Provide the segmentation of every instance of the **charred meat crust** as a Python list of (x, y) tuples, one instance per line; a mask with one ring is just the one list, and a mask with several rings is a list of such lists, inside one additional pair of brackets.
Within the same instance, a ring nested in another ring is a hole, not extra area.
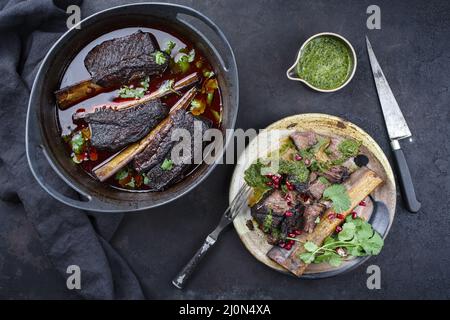
[(167, 59), (161, 64), (156, 63), (155, 58), (155, 54), (159, 49), (158, 43), (152, 33), (138, 31), (133, 34), (119, 38), (108, 40), (94, 47), (86, 56), (84, 62), (86, 67), (92, 78), (92, 82), (104, 87), (118, 87), (121, 85), (138, 81), (147, 76), (158, 75), (163, 73), (168, 66), (170, 57), (164, 52), (160, 53)]
[(110, 108), (105, 108), (99, 109), (92, 113), (86, 113), (77, 117), (83, 120), (89, 124), (91, 132), (91, 145), (98, 149), (115, 151), (129, 144), (140, 140), (162, 120), (168, 115), (169, 109), (158, 99), (152, 100), (136, 106), (121, 110), (114, 110)]
[(326, 209), (325, 205), (324, 205), (320, 203), (314, 203), (314, 204), (307, 206), (306, 207), (304, 213), (304, 221), (303, 230), (308, 233), (310, 233), (314, 230), (316, 222), (315, 222), (318, 217), (320, 217), (325, 210)]
[[(184, 110), (179, 110), (172, 115), (173, 125), (163, 134), (157, 139), (159, 142), (148, 146), (144, 151), (135, 158), (134, 163), (135, 169), (142, 173), (148, 171), (146, 174), (149, 180), (148, 186), (155, 191), (159, 191), (165, 189), (174, 182), (181, 178), (188, 168), (192, 166), (195, 147), (194, 140), (194, 123), (196, 119), (201, 125), (201, 135), (211, 126), (211, 122), (202, 118), (196, 117)], [(172, 148), (176, 145), (171, 140), (171, 136), (174, 129), (186, 129), (191, 135), (191, 155), (181, 155), (181, 163), (174, 163), (170, 169), (162, 169), (162, 163), (167, 159), (171, 159)]]
[[(290, 192), (289, 195), (291, 200), (287, 201), (283, 194), (280, 190), (274, 190), (268, 193), (256, 204), (251, 209), (251, 216), (257, 221), (258, 225), (272, 228), (273, 229), (279, 229), (284, 236), (293, 231), (300, 229), (301, 217), (303, 210), (303, 206), (295, 201), (296, 197), (296, 192)], [(272, 216), (270, 220), (271, 225), (266, 225), (266, 220), (268, 215)], [(290, 211), (293, 215), (289, 216), (285, 215), (286, 211)]]
[(321, 175), (325, 177), (329, 182), (334, 183), (341, 183), (349, 178), (350, 174), (349, 175), (349, 170), (347, 167), (343, 166), (334, 166), (332, 167), (326, 171), (321, 173)]
[(316, 200), (320, 200), (318, 199), (322, 198), (323, 193), (327, 187), (327, 184), (320, 180), (322, 179), (317, 179), (311, 182), (310, 183), (308, 189), (308, 193), (313, 196)]

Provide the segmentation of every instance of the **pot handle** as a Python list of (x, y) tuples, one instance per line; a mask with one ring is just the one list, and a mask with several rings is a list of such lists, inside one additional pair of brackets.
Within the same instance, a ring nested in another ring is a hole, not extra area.
[(224, 44), (224, 48), (227, 50), (225, 55), (227, 62), (223, 61), (222, 55), (218, 54), (216, 47), (210, 43), (209, 39), (204, 39), (211, 47), (214, 50), (221, 62), (225, 72), (229, 72), (232, 70), (237, 73), (237, 67), (236, 65), (234, 53), (230, 44), (228, 40), (224, 34), (220, 29), (211, 19), (199, 12), (190, 8), (184, 6), (176, 5), (171, 5), (169, 8), (180, 22), (195, 30), (197, 29), (189, 23), (177, 15), (184, 14), (191, 17), (198, 19), (211, 29), (218, 37)]
[[(65, 204), (79, 209), (93, 211), (118, 211), (113, 208), (107, 208), (108, 205), (89, 195), (84, 193), (76, 188), (67, 178), (60, 174), (47, 153), (43, 145), (41, 134), (37, 126), (38, 121), (37, 116), (31, 109), (31, 106), (29, 106), (27, 117), (26, 130), (26, 152), (28, 163), (33, 175), (42, 188), (49, 193), (52, 197)], [(63, 194), (46, 182), (44, 175), (45, 162), (43, 158), (45, 158), (61, 179), (73, 189), (82, 195), (87, 200), (85, 201), (70, 198)]]

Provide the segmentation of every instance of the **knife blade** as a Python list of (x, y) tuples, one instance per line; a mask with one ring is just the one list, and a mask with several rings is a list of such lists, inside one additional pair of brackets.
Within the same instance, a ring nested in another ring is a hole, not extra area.
[(407, 162), (400, 145), (399, 140), (413, 136), (411, 132), (382, 70), (375, 55), (368, 37), (366, 36), (367, 49), (373, 75), (380, 103), (388, 134), (391, 141), (391, 145), (396, 162), (400, 177), (400, 182), (402, 193), (406, 206), (409, 211), (414, 213), (419, 211), (421, 205), (416, 196), (411, 176)]

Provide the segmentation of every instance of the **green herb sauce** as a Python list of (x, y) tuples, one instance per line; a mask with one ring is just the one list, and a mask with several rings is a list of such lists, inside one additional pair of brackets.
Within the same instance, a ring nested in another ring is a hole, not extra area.
[(353, 66), (351, 51), (343, 41), (331, 36), (320, 36), (313, 39), (307, 43), (302, 52), (297, 67), (297, 72), (298, 76), (306, 81), (310, 84), (320, 89), (335, 89), (345, 83), (351, 73)]

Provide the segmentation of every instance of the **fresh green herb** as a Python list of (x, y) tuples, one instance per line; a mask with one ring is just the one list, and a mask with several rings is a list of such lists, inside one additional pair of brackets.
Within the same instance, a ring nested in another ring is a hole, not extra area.
[(171, 55), (172, 51), (176, 45), (176, 43), (170, 40), (166, 44), (166, 49), (164, 51), (169, 55)]
[(291, 139), (287, 139), (289, 140), (284, 141), (280, 147), (279, 150), (279, 155), (282, 156), (286, 152), (290, 150), (296, 150), (296, 148), (294, 144)]
[(178, 69), (182, 73), (184, 73), (188, 71), (190, 67), (190, 63), (194, 61), (195, 57), (195, 50), (193, 49), (187, 53), (185, 53), (187, 49), (185, 48), (178, 51), (183, 54), (180, 56), (176, 62)]
[(169, 159), (165, 159), (161, 165), (161, 169), (165, 171), (171, 170), (173, 167), (173, 161)]
[(250, 167), (245, 170), (244, 175), (244, 179), (247, 184), (251, 187), (265, 191), (271, 189), (265, 183), (269, 182), (269, 178), (261, 174), (261, 171), (264, 166), (259, 159), (256, 162), (251, 165), (250, 166)]
[(272, 238), (275, 240), (282, 241), (280, 240), (285, 240), (285, 236), (281, 231), (280, 229), (276, 228), (272, 228), (271, 233)]
[(117, 180), (121, 180), (125, 179), (128, 175), (129, 174), (128, 169), (123, 169), (119, 171), (118, 171), (115, 176), (116, 181)]
[(311, 147), (311, 150), (313, 154), (317, 153), (319, 151), (325, 147), (326, 147), (330, 144), (331, 140), (330, 138), (326, 138), (322, 137), (319, 136), (317, 140), (318, 140), (316, 144)]
[(359, 149), (361, 145), (361, 142), (350, 139), (346, 139), (339, 143), (338, 148), (342, 156), (342, 158), (347, 159), (351, 157), (355, 157), (359, 153)]
[(74, 153), (73, 152), (71, 158), (74, 163), (79, 164), (83, 161), (79, 159), (78, 155), (77, 155)]
[(331, 184), (325, 177), (321, 176), (317, 179), (321, 182), (321, 183), (327, 186), (330, 186)]
[(333, 209), (336, 213), (340, 213), (346, 211), (350, 209), (351, 203), (349, 196), (346, 189), (343, 185), (338, 184), (334, 184), (329, 187), (326, 188), (323, 194), (323, 198), (327, 200), (331, 200), (333, 204)]
[(204, 100), (202, 99), (194, 99), (191, 103), (190, 109), (189, 110), (192, 114), (197, 116), (198, 115), (203, 114), (206, 108), (206, 104)]
[(222, 113), (215, 110), (210, 110), (212, 114), (217, 122), (218, 123), (220, 124), (222, 120)]
[(73, 135), (70, 141), (70, 145), (72, 150), (76, 155), (80, 154), (83, 150), (84, 144), (85, 141), (81, 132), (81, 131)]
[(311, 160), (314, 156), (314, 153), (312, 152), (312, 148), (305, 148), (307, 149), (303, 149), (299, 151), (300, 154), (303, 159), (307, 159)]
[(321, 247), (312, 242), (307, 242), (303, 245), (306, 251), (298, 256), (306, 264), (326, 262), (333, 266), (339, 266), (342, 262), (344, 257), (348, 256), (352, 256), (356, 257), (360, 256), (377, 255), (382, 249), (384, 242), (379, 233), (375, 231), (369, 223), (360, 218), (353, 219), (351, 216), (348, 216), (341, 232), (338, 233), (337, 236), (331, 236), (326, 239)]
[(312, 160), (311, 164), (309, 168), (311, 171), (318, 172), (325, 172), (329, 170), (332, 165), (328, 162), (324, 162), (316, 160)]
[(149, 77), (147, 77), (142, 81), (140, 83), (141, 87), (134, 88), (129, 86), (123, 86), (120, 88), (118, 93), (120, 98), (132, 98), (139, 99), (143, 97), (147, 91), (149, 87)]
[(135, 188), (135, 181), (134, 176), (127, 184), (126, 182), (126, 186), (130, 187), (131, 188)]
[(216, 74), (212, 71), (208, 70), (205, 70), (207, 69), (203, 70), (203, 76), (206, 78), (210, 78), (214, 76)]
[(315, 220), (315, 224), (321, 223), (319, 222), (321, 221), (320, 217), (317, 217)]
[(264, 217), (263, 227), (263, 231), (266, 233), (270, 232), (272, 228), (272, 224), (273, 220), (272, 212), (269, 208), (269, 211), (265, 218)]
[(154, 55), (155, 63), (159, 65), (164, 65), (162, 64), (166, 63), (167, 59), (163, 52), (159, 51), (156, 51), (152, 54)]
[(147, 175), (143, 175), (143, 182), (145, 185), (149, 185), (150, 181), (150, 180)]
[(214, 96), (214, 92), (209, 92), (207, 95), (207, 104), (209, 107), (212, 103)]
[(279, 168), (278, 172), (281, 174), (285, 174), (292, 175), (296, 180), (296, 182), (306, 182), (309, 176), (309, 171), (303, 161), (294, 161), (280, 160), (279, 164)]

